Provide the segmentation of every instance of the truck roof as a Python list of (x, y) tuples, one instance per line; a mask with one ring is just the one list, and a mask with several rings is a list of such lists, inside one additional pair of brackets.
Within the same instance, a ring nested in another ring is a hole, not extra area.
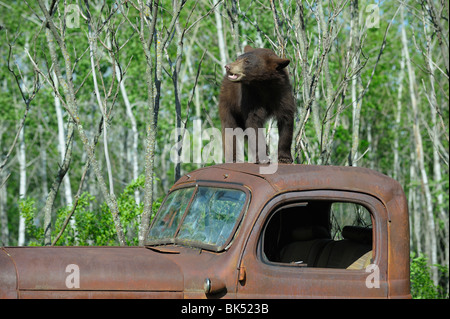
[(221, 181), (229, 183), (236, 183), (244, 185), (251, 189), (270, 188), (272, 193), (279, 193), (295, 191), (317, 190), (321, 189), (326, 190), (343, 190), (363, 193), (368, 194), (377, 198), (387, 207), (393, 199), (404, 198), (404, 193), (402, 188), (398, 182), (388, 176), (367, 168), (342, 166), (329, 166), (294, 164), (279, 164), (275, 173), (271, 174), (263, 174), (260, 172), (261, 168), (268, 165), (264, 165), (249, 163), (230, 163), (211, 166), (198, 169), (182, 177), (174, 184), (173, 189), (185, 183), (196, 181)]

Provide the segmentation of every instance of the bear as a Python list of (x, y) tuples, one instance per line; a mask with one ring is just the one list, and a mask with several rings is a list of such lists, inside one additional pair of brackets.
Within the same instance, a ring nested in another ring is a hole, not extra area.
[[(222, 81), (219, 99), (219, 115), (221, 120), (223, 149), (225, 156), (225, 162), (236, 162), (236, 138), (226, 138), (226, 130), (239, 128), (243, 130), (250, 128), (254, 129), (256, 133), (256, 145), (251, 149), (256, 150), (256, 163), (263, 163), (259, 148), (265, 146), (266, 152), (263, 156), (267, 162), (267, 146), (258, 137), (258, 128), (263, 128), (266, 121), (273, 116), (277, 121), (279, 135), (278, 150), (278, 163), (292, 163), (291, 147), (296, 109), (292, 88), (287, 70), (290, 60), (278, 57), (272, 50), (264, 48), (253, 48), (247, 44), (244, 49), (244, 53), (233, 62), (225, 65), (226, 73)], [(231, 154), (232, 149), (232, 158), (226, 154)]]

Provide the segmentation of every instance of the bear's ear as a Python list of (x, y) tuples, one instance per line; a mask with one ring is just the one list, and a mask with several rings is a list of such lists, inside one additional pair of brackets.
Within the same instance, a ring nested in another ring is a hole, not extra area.
[(244, 53), (246, 53), (254, 50), (255, 49), (250, 46), (251, 45), (246, 45), (244, 48)]
[(276, 58), (274, 60), (276, 67), (277, 70), (280, 70), (288, 66), (290, 62), (290, 60), (288, 59)]

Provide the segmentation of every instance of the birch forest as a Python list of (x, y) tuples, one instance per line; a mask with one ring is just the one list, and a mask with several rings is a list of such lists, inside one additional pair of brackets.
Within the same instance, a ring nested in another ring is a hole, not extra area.
[[(408, 199), (411, 230), (411, 259), (423, 258), (430, 271), (430, 281), (448, 292), (449, 226), (449, 2), (445, 0), (329, 0), (95, 0), (0, 0), (0, 232), (2, 245), (143, 245), (150, 222), (170, 186), (184, 173), (222, 160), (210, 157), (203, 147), (216, 137), (203, 134), (212, 128), (220, 129), (218, 98), (225, 65), (242, 53), (245, 45), (269, 48), (291, 61), (288, 68), (298, 108), (292, 150), (296, 163), (368, 167), (392, 177), (401, 183)], [(176, 149), (180, 142), (183, 146), (183, 157)]]

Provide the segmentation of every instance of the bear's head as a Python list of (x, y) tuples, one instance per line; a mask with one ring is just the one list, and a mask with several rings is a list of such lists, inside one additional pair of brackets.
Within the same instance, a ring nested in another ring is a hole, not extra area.
[(233, 82), (247, 82), (275, 80), (285, 77), (287, 74), (285, 68), (290, 62), (290, 60), (278, 57), (272, 50), (263, 48), (252, 48), (251, 46), (247, 45), (244, 50), (244, 54), (240, 55), (235, 61), (225, 66), (227, 79)]

